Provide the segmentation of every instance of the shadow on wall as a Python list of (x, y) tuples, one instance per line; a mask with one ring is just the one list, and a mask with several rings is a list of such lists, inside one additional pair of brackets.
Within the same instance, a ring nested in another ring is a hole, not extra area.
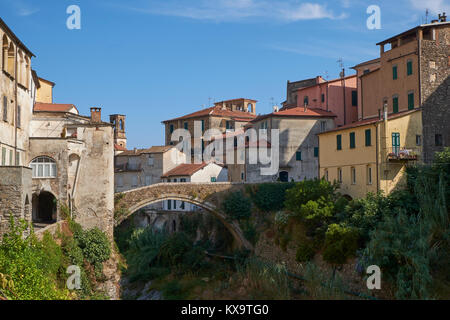
[(447, 77), (438, 87), (426, 100), (422, 105), (423, 141), (423, 150), (424, 162), (431, 163), (434, 159), (435, 152), (442, 152), (444, 148), (450, 146), (450, 76)]

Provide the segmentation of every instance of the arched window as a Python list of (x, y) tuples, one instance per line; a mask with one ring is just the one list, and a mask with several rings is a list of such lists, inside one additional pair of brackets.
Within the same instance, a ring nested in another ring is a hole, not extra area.
[(6, 70), (10, 76), (15, 77), (14, 67), (15, 63), (15, 48), (13, 44), (12, 42), (8, 50), (8, 55), (7, 60), (8, 58), (7, 70)]
[(6, 36), (7, 35), (4, 35), (2, 41), (2, 56), (3, 58), (2, 63), (2, 67), (4, 71), (7, 71), (8, 59), (8, 40)]
[(57, 174), (57, 169), (55, 160), (51, 158), (44, 156), (43, 156), (35, 158), (31, 163), (30, 166), (32, 169), (32, 177), (35, 178), (56, 178)]
[(119, 127), (122, 132), (124, 129), (123, 121), (122, 118), (119, 122)]

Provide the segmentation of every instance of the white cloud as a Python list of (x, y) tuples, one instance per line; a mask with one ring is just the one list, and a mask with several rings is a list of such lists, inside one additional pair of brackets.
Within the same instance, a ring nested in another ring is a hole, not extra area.
[(277, 1), (269, 0), (191, 0), (187, 3), (179, 0), (167, 0), (163, 2), (150, 0), (146, 2), (146, 5), (139, 7), (126, 7), (129, 9), (144, 13), (163, 15), (184, 17), (193, 19), (223, 21), (241, 20), (247, 18), (261, 18), (280, 21), (294, 22), (294, 21), (318, 19), (341, 19), (346, 17), (345, 13), (337, 15), (324, 4), (305, 2), (300, 2), (297, 0), (281, 0)]
[(429, 13), (436, 15), (435, 19), (436, 17), (437, 19), (437, 14), (444, 12), (445, 12), (450, 15), (450, 2), (445, 0), (426, 0), (428, 1), (420, 0), (410, 0), (411, 5), (416, 9), (419, 10), (423, 11), (425, 14), (425, 10), (427, 9), (431, 12)]
[(24, 17), (31, 16), (41, 10), (37, 8), (36, 7), (31, 5), (28, 3), (21, 0), (15, 0), (12, 5), (17, 15)]

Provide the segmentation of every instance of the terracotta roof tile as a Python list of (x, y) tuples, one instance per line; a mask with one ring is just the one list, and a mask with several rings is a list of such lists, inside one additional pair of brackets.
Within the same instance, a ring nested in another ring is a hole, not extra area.
[(114, 149), (117, 151), (126, 151), (128, 150), (124, 147), (117, 144), (114, 144)]
[(125, 151), (117, 155), (118, 156), (139, 156), (143, 154), (160, 153), (164, 153), (174, 147), (172, 146), (152, 146), (151, 148), (143, 149), (138, 149), (126, 150), (125, 148)]
[(174, 176), (190, 176), (196, 172), (202, 169), (208, 165), (209, 164), (204, 162), (200, 164), (182, 164), (169, 171), (162, 175), (162, 178), (166, 178)]
[(232, 111), (223, 109), (219, 106), (214, 106), (209, 108), (203, 109), (187, 115), (180, 117), (168, 120), (162, 122), (167, 122), (179, 120), (183, 120), (193, 118), (205, 116), (216, 116), (229, 117), (235, 119), (239, 121), (248, 120), (248, 121), (256, 117), (256, 116), (250, 113), (242, 111)]
[(43, 103), (35, 103), (33, 111), (38, 111), (57, 112), (68, 112), (72, 109), (74, 108), (76, 109), (78, 115), (78, 110), (75, 105), (71, 104), (61, 104)]
[(250, 122), (254, 123), (270, 117), (337, 117), (334, 113), (324, 110), (315, 108), (307, 108), (305, 112), (305, 107), (297, 107), (293, 108), (289, 108), (283, 109), (279, 111), (264, 115), (258, 116)]

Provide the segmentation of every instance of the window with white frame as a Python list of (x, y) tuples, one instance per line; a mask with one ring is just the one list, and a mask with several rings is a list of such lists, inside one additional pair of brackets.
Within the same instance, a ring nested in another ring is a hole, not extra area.
[(57, 176), (57, 170), (56, 161), (49, 157), (43, 156), (35, 158), (31, 163), (30, 166), (32, 169), (32, 177), (35, 178), (56, 178)]

